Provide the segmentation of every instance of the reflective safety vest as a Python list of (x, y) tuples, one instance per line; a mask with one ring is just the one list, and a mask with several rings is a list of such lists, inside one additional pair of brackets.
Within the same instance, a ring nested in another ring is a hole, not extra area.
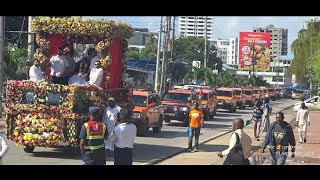
[(106, 126), (104, 123), (95, 121), (90, 121), (88, 122), (83, 124), (83, 125), (85, 128), (87, 136), (86, 139), (86, 144), (84, 147), (84, 149), (90, 150), (94, 150), (99, 149), (104, 147), (104, 138), (106, 130)]

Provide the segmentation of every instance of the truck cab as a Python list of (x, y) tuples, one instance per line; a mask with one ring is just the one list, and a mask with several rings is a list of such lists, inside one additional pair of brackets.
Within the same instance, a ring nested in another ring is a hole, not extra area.
[(240, 109), (245, 109), (245, 98), (243, 92), (241, 88), (233, 88), (231, 89), (235, 90), (236, 97), (237, 101), (237, 107)]
[(235, 92), (236, 91), (231, 88), (219, 88), (216, 90), (218, 101), (218, 108), (225, 109), (232, 113), (232, 112), (236, 112), (236, 107), (237, 107), (236, 103), (237, 101)]
[(175, 120), (182, 121), (186, 127), (189, 126), (189, 113), (193, 104), (197, 101), (198, 101), (198, 97), (197, 93), (191, 90), (186, 90), (179, 89), (175, 90), (170, 90), (164, 93), (161, 99), (162, 104), (166, 106), (165, 110), (164, 111), (164, 119), (166, 123), (170, 123), (171, 120)]
[(164, 109), (161, 103), (160, 97), (159, 94), (150, 91), (144, 90), (133, 90), (133, 93), (132, 98), (134, 107), (133, 111), (134, 111), (132, 117), (133, 121), (137, 127), (137, 135), (141, 136), (145, 136), (148, 132), (150, 127), (152, 127), (154, 133), (159, 133), (162, 129), (164, 113)]
[(245, 97), (245, 104), (249, 106), (249, 107), (253, 107), (256, 100), (255, 96), (253, 94), (253, 89), (251, 88), (244, 88), (242, 89)]
[[(218, 107), (217, 106), (218, 101), (217, 98), (215, 91), (211, 89), (195, 89), (195, 92), (199, 94), (200, 103), (200, 107), (204, 113), (204, 120), (213, 119), (213, 118), (216, 113)], [(202, 93), (202, 97), (200, 96)]]

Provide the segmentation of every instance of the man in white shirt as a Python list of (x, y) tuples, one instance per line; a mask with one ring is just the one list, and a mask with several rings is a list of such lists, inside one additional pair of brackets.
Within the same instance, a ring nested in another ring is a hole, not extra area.
[(132, 165), (133, 161), (133, 145), (135, 140), (137, 129), (135, 125), (131, 123), (129, 123), (129, 114), (128, 110), (124, 109), (120, 109), (120, 124), (115, 127), (113, 132), (111, 136), (111, 140), (116, 142), (115, 143), (114, 166), (115, 165)]
[(56, 84), (60, 84), (67, 85), (68, 83), (68, 70), (69, 66), (68, 62), (63, 54), (63, 48), (59, 48), (58, 53), (57, 55), (51, 57), (50, 61), (51, 65), (51, 71), (52, 83)]
[(0, 165), (3, 165), (3, 159), (6, 154), (8, 151), (9, 147), (5, 137), (3, 137), (0, 133)]
[(237, 139), (235, 132), (236, 133), (239, 135), (241, 147), (242, 147), (242, 151), (244, 158), (243, 165), (250, 165), (248, 158), (251, 153), (251, 149), (252, 139), (243, 131), (244, 123), (243, 119), (239, 118), (237, 118), (233, 120), (232, 129), (233, 127), (234, 132), (231, 136), (229, 143), (229, 148), (223, 151), (218, 153), (218, 156), (222, 158), (223, 156), (227, 156), (232, 148), (236, 145)]
[(43, 75), (40, 67), (39, 66), (40, 61), (37, 59), (35, 59), (32, 66), (30, 67), (29, 72), (30, 81), (36, 82), (40, 82), (45, 81), (45, 79)]
[(88, 51), (88, 55), (90, 58), (90, 71), (94, 70), (96, 68), (95, 63), (100, 60), (100, 59), (95, 50), (96, 49), (91, 48), (93, 49), (89, 49)]
[(105, 142), (105, 149), (108, 150), (114, 151), (114, 142), (112, 142), (110, 138), (111, 134), (112, 133), (115, 126), (118, 115), (119, 112), (120, 114), (121, 107), (115, 104), (115, 99), (112, 97), (110, 97), (108, 101), (108, 105), (104, 112), (103, 117), (103, 123), (107, 126), (108, 134), (109, 132), (108, 137), (109, 137)]
[(99, 87), (103, 86), (102, 85), (103, 70), (101, 66), (101, 62), (99, 61), (98, 61), (95, 63), (96, 67), (95, 69), (91, 71), (89, 78), (89, 84), (91, 85), (95, 85)]
[(311, 126), (310, 125), (310, 123), (309, 112), (306, 106), (305, 107), (305, 103), (302, 103), (301, 106), (301, 108), (297, 111), (296, 120), (298, 128), (299, 135), (299, 139), (300, 143), (306, 143), (307, 141), (306, 137), (307, 129), (307, 125)]

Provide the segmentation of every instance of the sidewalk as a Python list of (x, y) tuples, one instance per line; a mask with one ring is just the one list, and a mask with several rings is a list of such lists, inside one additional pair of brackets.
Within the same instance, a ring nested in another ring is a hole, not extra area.
[[(228, 148), (229, 141), (230, 139), (231, 133), (228, 133), (213, 140), (203, 144), (199, 144), (199, 152), (184, 152), (173, 157), (169, 159), (162, 161), (156, 165), (222, 165), (223, 161), (224, 161), (225, 157), (221, 159), (217, 155), (217, 153), (222, 151)], [(260, 141), (254, 140), (253, 129), (253, 124), (250, 124), (243, 129), (252, 139), (252, 151), (257, 151), (260, 147), (260, 146), (264, 139), (266, 133), (260, 134)], [(254, 158), (259, 160), (259, 162), (254, 162), (254, 164), (258, 163), (259, 164), (268, 164), (267, 158), (269, 154), (268, 151), (262, 154), (257, 152), (252, 154), (252, 156), (257, 156)], [(289, 122), (294, 122), (295, 118), (295, 112), (291, 109), (284, 111), (285, 116), (285, 120), (291, 124), (293, 124)], [(275, 114), (270, 116), (270, 121), (273, 122), (275, 121)], [(186, 138), (186, 147), (187, 145), (187, 136)], [(312, 140), (310, 137), (310, 141)], [(201, 142), (201, 135), (200, 140)], [(231, 122), (230, 125), (231, 127)]]

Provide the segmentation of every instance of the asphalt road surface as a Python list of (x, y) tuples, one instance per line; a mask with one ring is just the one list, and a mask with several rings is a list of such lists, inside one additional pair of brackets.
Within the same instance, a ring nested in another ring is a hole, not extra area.
[[(155, 159), (159, 158), (185, 148), (187, 147), (187, 140), (186, 127), (183, 127), (183, 123), (178, 121), (173, 121), (169, 124), (164, 124), (162, 131), (158, 134), (153, 134), (151, 127), (148, 135), (145, 137), (137, 137), (134, 146), (134, 164), (143, 164)], [(36, 147), (33, 153), (29, 154), (25, 153), (21, 147), (17, 147), (13, 141), (9, 141), (9, 151), (4, 160), (4, 164), (13, 165), (82, 165), (81, 155), (73, 155), (60, 148), (42, 148)], [(205, 121), (204, 128), (201, 129), (200, 141), (216, 136), (224, 132), (231, 130), (231, 123), (233, 119), (239, 117), (245, 120), (251, 119), (252, 115), (252, 108), (246, 107), (246, 110), (239, 110), (235, 113), (230, 113), (225, 110), (219, 109), (213, 120)], [(272, 101), (270, 103), (274, 113), (280, 110), (296, 103), (297, 102), (290, 99), (280, 99), (282, 100)], [(113, 158), (111, 155), (107, 157), (107, 164), (113, 164)], [(0, 129), (0, 133), (4, 134), (4, 128)]]

